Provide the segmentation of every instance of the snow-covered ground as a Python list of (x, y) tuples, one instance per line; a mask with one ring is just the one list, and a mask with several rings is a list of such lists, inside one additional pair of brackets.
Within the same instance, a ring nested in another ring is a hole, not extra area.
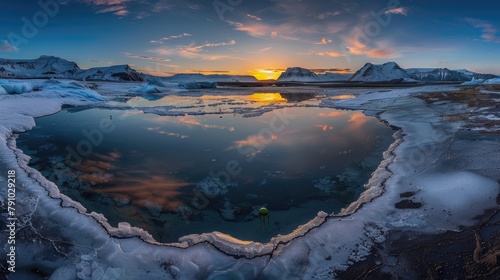
[[(361, 197), (339, 214), (318, 213), (316, 217), (290, 234), (276, 237), (266, 244), (239, 240), (218, 232), (183, 237), (176, 244), (161, 244), (155, 241), (149, 233), (124, 223), (113, 229), (107, 222), (105, 217), (98, 213), (88, 213), (84, 207), (59, 192), (56, 185), (28, 166), (29, 158), (16, 148), (16, 134), (29, 130), (36, 124), (33, 118), (58, 112), (63, 105), (91, 106), (112, 96), (126, 96), (131, 91), (138, 93), (151, 92), (144, 84), (130, 83), (100, 83), (99, 93), (69, 81), (34, 82), (33, 87), (40, 90), (18, 94), (0, 94), (0, 189), (2, 220), (7, 221), (7, 170), (15, 170), (16, 182), (16, 208), (17, 226), (15, 232), (16, 272), (9, 275), (9, 279), (39, 279), (46, 276), (52, 279), (330, 279), (368, 259), (375, 259), (373, 266), (396, 278), (418, 278), (420, 272), (412, 269), (411, 258), (383, 255), (392, 245), (397, 236), (405, 236), (408, 247), (422, 235), (438, 236), (443, 233), (460, 231), (484, 221), (485, 213), (498, 210), (500, 166), (498, 131), (488, 124), (488, 134), (482, 133), (483, 122), (474, 127), (475, 122), (453, 116), (472, 114), (483, 121), (496, 122), (498, 117), (498, 95), (484, 90), (478, 101), (488, 98), (488, 102), (460, 102), (440, 97), (460, 89), (452, 86), (432, 86), (404, 89), (382, 90), (362, 89), (314, 90), (326, 96), (318, 106), (361, 110), (401, 129), (394, 135), (395, 141), (384, 155), (385, 159), (374, 173)], [(210, 92), (215, 95), (247, 94), (247, 90), (218, 88)], [(161, 90), (163, 94), (199, 94), (199, 91), (179, 91), (168, 87)], [(8, 234), (1, 233), (0, 242), (7, 245)], [(352, 93), (358, 98), (344, 99), (337, 97)], [(2, 261), (1, 274), (8, 273), (6, 263)], [(2, 258), (6, 257), (10, 248), (3, 246)]]

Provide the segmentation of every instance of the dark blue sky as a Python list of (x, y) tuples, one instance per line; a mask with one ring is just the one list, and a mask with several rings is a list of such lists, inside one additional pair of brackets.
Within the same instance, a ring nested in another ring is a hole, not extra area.
[(128, 64), (141, 71), (168, 74), (183, 72), (229, 72), (235, 74), (256, 74), (261, 78), (271, 77), (281, 69), (292, 66), (321, 70), (344, 69), (356, 70), (366, 62), (382, 63), (393, 60), (403, 67), (447, 67), (452, 69), (465, 68), (476, 71), (500, 74), (500, 5), (497, 1), (405, 0), (363, 1), (317, 0), (179, 0), (26, 0), (22, 1), (3, 1), (0, 13), (0, 58), (35, 58), (43, 54), (59, 56), (78, 63), (83, 68), (116, 64)]

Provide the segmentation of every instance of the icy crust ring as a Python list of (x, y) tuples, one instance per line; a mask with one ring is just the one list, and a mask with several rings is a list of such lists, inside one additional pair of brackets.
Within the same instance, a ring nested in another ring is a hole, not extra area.
[(30, 157), (24, 154), (23, 151), (16, 147), (16, 135), (13, 135), (7, 140), (8, 148), (12, 150), (16, 156), (19, 166), (27, 173), (29, 177), (36, 181), (47, 191), (49, 196), (54, 199), (61, 199), (61, 207), (70, 207), (76, 209), (78, 213), (92, 218), (100, 224), (108, 233), (111, 237), (120, 238), (131, 238), (136, 237), (150, 244), (155, 245), (166, 246), (186, 249), (201, 243), (206, 243), (210, 244), (220, 251), (228, 255), (238, 257), (243, 257), (250, 259), (266, 255), (275, 254), (279, 254), (283, 248), (293, 240), (303, 236), (326, 222), (328, 218), (336, 218), (349, 216), (358, 210), (363, 205), (383, 194), (384, 190), (384, 184), (392, 174), (387, 167), (395, 160), (394, 150), (403, 142), (402, 137), (402, 132), (399, 130), (392, 136), (397, 140), (389, 146), (388, 150), (384, 152), (382, 161), (372, 175), (369, 181), (365, 186), (367, 190), (362, 193), (359, 198), (338, 214), (328, 214), (322, 211), (318, 212), (317, 216), (305, 224), (300, 226), (292, 232), (288, 234), (275, 236), (267, 243), (240, 240), (229, 235), (220, 232), (216, 232), (188, 235), (180, 238), (178, 243), (161, 243), (156, 241), (150, 233), (141, 228), (135, 227), (126, 222), (119, 223), (117, 227), (113, 227), (108, 223), (106, 218), (103, 214), (95, 212), (87, 213), (87, 209), (82, 205), (60, 192), (58, 186), (44, 177), (40, 172), (28, 166)]

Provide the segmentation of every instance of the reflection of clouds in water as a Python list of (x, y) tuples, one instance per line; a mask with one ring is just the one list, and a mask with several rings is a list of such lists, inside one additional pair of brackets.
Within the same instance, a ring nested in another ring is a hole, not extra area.
[(370, 121), (370, 118), (360, 112), (359, 112), (352, 114), (349, 119), (349, 123), (350, 123), (354, 126), (349, 128), (353, 129), (359, 129), (364, 125)]
[[(254, 156), (260, 153), (264, 150), (266, 146), (278, 140), (278, 136), (275, 132), (271, 135), (267, 135), (268, 134), (263, 135), (257, 134), (251, 135), (245, 139), (241, 140), (234, 141), (232, 146), (225, 150), (239, 149), (237, 150), (241, 153), (247, 156)], [(267, 137), (271, 136), (271, 138)]]
[(315, 127), (318, 127), (322, 129), (323, 132), (324, 130), (324, 132), (329, 130), (333, 130), (333, 126), (325, 125), (315, 125)]
[(148, 175), (148, 172), (144, 171), (142, 175), (135, 178), (113, 178), (112, 182), (113, 186), (102, 188), (93, 188), (92, 191), (96, 192), (109, 194), (123, 200), (129, 201), (133, 204), (143, 207), (160, 207), (165, 210), (172, 210), (180, 206), (182, 202), (177, 198), (182, 193), (177, 189), (192, 185), (191, 183), (181, 181), (175, 178), (162, 176), (154, 176)]
[(323, 117), (331, 117), (333, 118), (347, 115), (349, 113), (346, 111), (331, 111), (333, 112), (325, 113), (319, 113), (318, 116)]
[(112, 163), (116, 161), (121, 158), (121, 154), (115, 151), (107, 154), (103, 154), (95, 153), (89, 156), (94, 159), (84, 159), (81, 163), (74, 167), (78, 173), (76, 176), (78, 180), (89, 183), (94, 184), (101, 184), (110, 181), (114, 176), (108, 172), (110, 172), (119, 168)]
[(200, 122), (197, 117), (193, 116), (171, 117), (173, 116), (158, 116), (153, 119), (154, 122), (159, 123), (164, 123), (181, 124), (191, 126), (199, 126), (205, 128), (211, 128), (232, 131), (236, 130), (235, 129), (234, 127), (230, 127), (212, 124), (205, 124)]
[(160, 134), (164, 135), (171, 136), (183, 139), (190, 137), (187, 135), (183, 135), (178, 133), (170, 132), (163, 130), (159, 127), (148, 127), (147, 130), (150, 131), (154, 131)]

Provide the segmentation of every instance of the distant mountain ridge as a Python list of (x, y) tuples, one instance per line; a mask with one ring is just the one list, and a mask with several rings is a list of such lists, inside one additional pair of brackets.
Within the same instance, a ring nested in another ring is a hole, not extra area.
[(214, 74), (207, 75), (199, 73), (186, 74), (182, 73), (180, 74), (176, 74), (170, 77), (163, 78), (171, 82), (206, 82), (204, 81), (211, 82), (255, 82), (259, 81), (253, 76), (247, 75), (236, 75)]
[(126, 81), (144, 81), (143, 75), (127, 65), (119, 65), (115, 66), (91, 68), (86, 70), (81, 69), (76, 63), (57, 57), (43, 55), (38, 58), (29, 60), (11, 59), (4, 59), (0, 58), (0, 77), (5, 78), (62, 78), (82, 80)]
[(447, 68), (437, 68), (433, 69), (425, 68), (411, 68), (407, 70), (411, 78), (418, 80), (425, 81), (470, 81), (474, 78), (475, 79), (490, 79), (498, 77), (492, 74), (484, 74), (472, 72), (465, 69), (455, 70), (451, 70)]

